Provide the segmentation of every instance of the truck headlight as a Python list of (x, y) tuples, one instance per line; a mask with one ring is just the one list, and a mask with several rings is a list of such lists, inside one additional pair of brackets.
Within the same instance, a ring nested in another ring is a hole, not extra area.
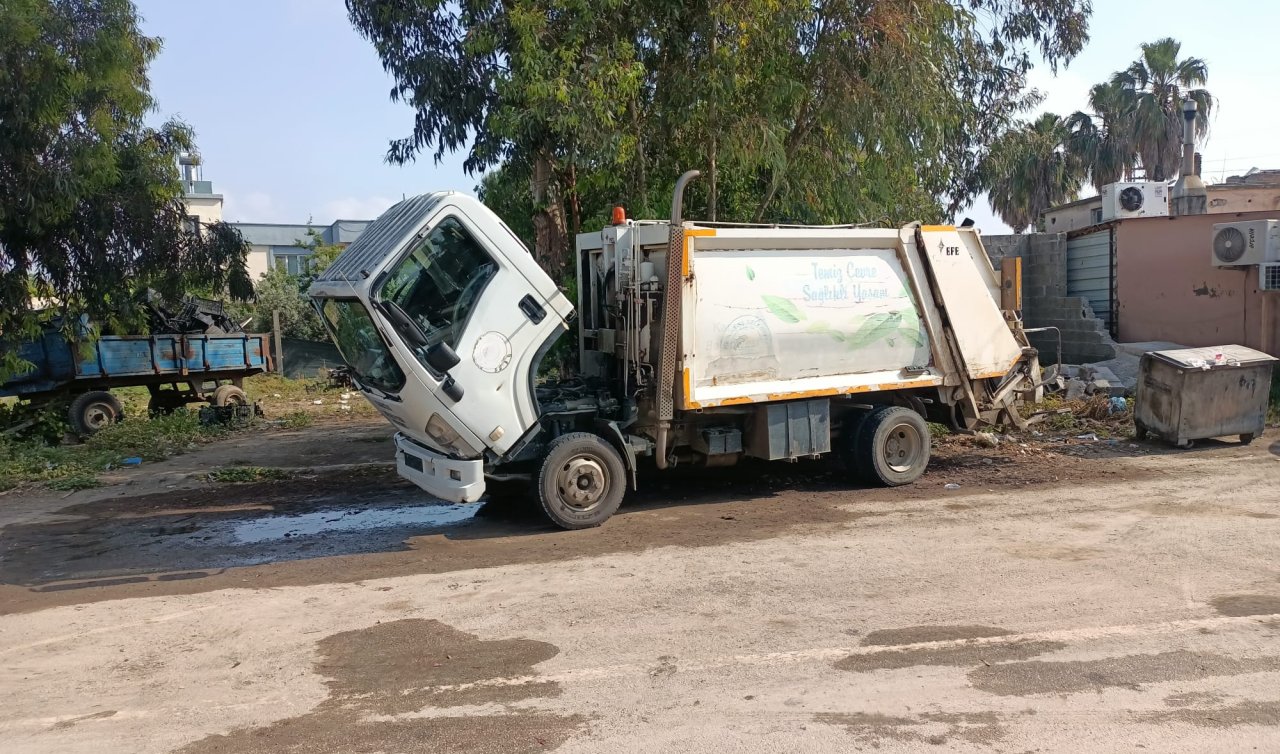
[(432, 414), (425, 428), (427, 434), (441, 449), (463, 455), (475, 455), (476, 451), (467, 443), (461, 439), (458, 433), (438, 414)]

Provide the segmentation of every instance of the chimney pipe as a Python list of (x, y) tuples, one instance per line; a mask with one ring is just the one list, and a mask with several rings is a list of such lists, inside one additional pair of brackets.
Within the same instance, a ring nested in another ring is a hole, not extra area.
[(1182, 160), (1180, 175), (1171, 192), (1171, 214), (1178, 216), (1186, 215), (1205, 214), (1207, 210), (1207, 196), (1204, 184), (1199, 175), (1200, 162), (1195, 152), (1195, 123), (1198, 107), (1195, 101), (1189, 98), (1183, 101), (1182, 106), (1183, 121)]
[(1183, 176), (1195, 175), (1194, 154), (1195, 139), (1194, 132), (1194, 125), (1198, 107), (1194, 100), (1187, 99), (1182, 102), (1182, 108), (1184, 121), (1182, 142), (1183, 146), (1183, 157), (1181, 171)]

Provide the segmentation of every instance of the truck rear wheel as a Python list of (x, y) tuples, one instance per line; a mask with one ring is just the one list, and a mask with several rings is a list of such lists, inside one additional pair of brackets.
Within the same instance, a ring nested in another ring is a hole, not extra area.
[(77, 396), (69, 406), (68, 418), (73, 431), (82, 437), (87, 437), (108, 426), (123, 419), (123, 409), (118, 399), (107, 391), (90, 391)]
[(897, 406), (887, 406), (875, 410), (862, 422), (854, 441), (853, 455), (859, 474), (866, 482), (884, 486), (899, 486), (914, 482), (925, 472), (930, 456), (930, 434), (924, 419), (913, 409)]
[(552, 443), (539, 473), (537, 487), (542, 508), (550, 520), (559, 527), (572, 530), (599, 526), (617, 510), (625, 493), (626, 473), (622, 458), (616, 449), (600, 436), (584, 432), (564, 434)]

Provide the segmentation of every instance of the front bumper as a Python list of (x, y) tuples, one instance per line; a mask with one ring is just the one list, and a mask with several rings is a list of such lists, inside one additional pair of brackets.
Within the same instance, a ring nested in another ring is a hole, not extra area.
[(460, 503), (477, 501), (485, 491), (485, 483), (482, 460), (458, 460), (447, 457), (409, 439), (398, 432), (395, 436), (397, 470), (400, 476), (412, 482), (434, 496), (448, 501)]

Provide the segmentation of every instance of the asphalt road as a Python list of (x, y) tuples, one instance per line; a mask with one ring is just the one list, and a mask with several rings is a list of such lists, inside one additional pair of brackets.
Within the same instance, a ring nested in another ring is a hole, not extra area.
[(912, 489), (851, 492), (816, 465), (675, 476), (656, 484), (604, 527), (586, 532), (555, 533), (516, 508), (453, 508), (429, 502), (379, 469), (272, 484), (216, 487), (145, 469), (131, 486), (59, 499), (12, 500), (0, 537), (0, 731), (6, 752), (607, 752), (1024, 751), (1275, 751), (1280, 745), (1280, 441), (1275, 433), (1249, 447), (1210, 444), (1194, 451), (1086, 456), (1018, 451), (1013, 457), (952, 452)]

